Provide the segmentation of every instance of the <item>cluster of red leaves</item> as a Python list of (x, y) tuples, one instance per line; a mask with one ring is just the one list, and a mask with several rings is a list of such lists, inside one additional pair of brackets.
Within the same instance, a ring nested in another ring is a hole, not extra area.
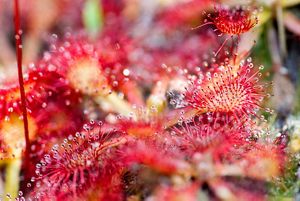
[[(132, 32), (134, 24), (124, 28), (122, 20), (123, 9), (107, 0), (104, 9), (121, 17), (112, 23), (122, 23), (117, 27), (105, 27), (101, 34), (94, 40), (79, 34), (67, 34), (63, 40), (54, 42), (34, 68), (29, 68), (25, 81), (26, 97), (30, 119), (31, 153), (32, 164), (23, 167), (26, 177), (22, 189), (28, 198), (34, 200), (132, 200), (171, 201), (179, 200), (194, 201), (202, 197), (214, 200), (264, 200), (266, 196), (265, 188), (268, 180), (280, 174), (284, 159), (284, 150), (273, 142), (261, 140), (256, 133), (265, 131), (253, 122), (258, 119), (264, 97), (268, 96), (258, 68), (248, 58), (238, 64), (231, 62), (233, 53), (227, 54), (221, 51), (218, 58), (213, 58), (210, 52), (220, 46), (213, 32), (192, 31), (188, 33), (181, 30), (176, 32), (172, 13), (176, 13), (175, 18), (179, 24), (189, 23), (201, 11), (206, 9), (206, 3), (195, 0), (187, 4), (162, 10), (153, 19), (153, 29), (161, 33), (158, 39), (149, 34), (141, 36)], [(15, 81), (4, 83), (5, 89), (0, 91), (0, 131), (1, 149), (3, 153), (15, 154), (16, 145), (8, 149), (9, 142), (6, 132), (12, 136), (17, 132), (7, 131), (20, 115), (20, 100), (17, 86)], [(211, 16), (212, 22), (221, 32), (239, 35), (251, 29), (255, 24), (249, 11), (218, 8)], [(125, 117), (118, 115), (118, 111), (104, 110), (107, 99), (112, 107), (119, 105), (132, 105), (132, 112)], [(91, 122), (82, 126), (92, 115), (100, 123)], [(14, 135), (21, 145), (24, 149), (22, 136)], [(126, 97), (119, 101), (120, 96), (111, 96), (117, 93)], [(186, 15), (191, 7), (194, 11), (193, 15)], [(138, 105), (143, 107), (139, 113)], [(167, 28), (161, 28), (162, 22)], [(163, 43), (153, 44), (157, 40)]]

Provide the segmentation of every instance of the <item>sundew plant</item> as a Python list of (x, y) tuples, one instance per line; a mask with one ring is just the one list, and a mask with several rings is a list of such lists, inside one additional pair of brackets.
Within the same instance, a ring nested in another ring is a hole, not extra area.
[(0, 200), (59, 201), (251, 201), (278, 200), (291, 201), (300, 199), (300, 109), (300, 84), (299, 80), (300, 58), (300, 0), (259, 0), (247, 1), (225, 0), (33, 0), (0, 0), (0, 148)]

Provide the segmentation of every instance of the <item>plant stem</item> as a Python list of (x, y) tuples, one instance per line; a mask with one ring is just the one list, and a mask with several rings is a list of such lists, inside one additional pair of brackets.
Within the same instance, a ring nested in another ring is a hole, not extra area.
[[(9, 200), (13, 199), (13, 200), (18, 197), (19, 185), (19, 176), (22, 162), (20, 158), (16, 158), (9, 160), (6, 167), (5, 178), (5, 185), (4, 187), (5, 191), (5, 200)], [(6, 196), (7, 195), (9, 195), (9, 197)]]
[(158, 81), (153, 88), (151, 93), (146, 102), (147, 104), (147, 111), (148, 117), (158, 115), (164, 112), (165, 108), (166, 110), (167, 102), (165, 96), (165, 94), (168, 88), (169, 84), (169, 79), (167, 78), (162, 78), (161, 81)]
[(127, 117), (133, 115), (132, 118), (134, 119), (136, 118), (134, 114), (135, 114), (134, 111), (129, 103), (120, 97), (114, 92), (112, 92), (112, 93), (106, 96), (99, 96), (95, 97), (95, 101), (101, 105), (104, 103), (108, 104), (114, 112), (118, 113)]
[(22, 39), (21, 37), (22, 31), (20, 27), (20, 23), (19, 6), (19, 2), (20, 1), (16, 0), (14, 2), (14, 11), (15, 17), (14, 21), (15, 29), (15, 39), (16, 53), (18, 70), (18, 74), (20, 90), (22, 113), (24, 125), (24, 130), (26, 146), (26, 156), (28, 156), (30, 150), (29, 133), (28, 123), (27, 112), (26, 99), (25, 95), (24, 82), (22, 71)]
[(282, 5), (280, 1), (277, 1), (276, 5), (276, 13), (277, 21), (279, 36), (279, 41), (280, 47), (281, 57), (282, 61), (286, 56), (287, 52), (286, 37), (284, 25), (283, 18), (283, 10)]

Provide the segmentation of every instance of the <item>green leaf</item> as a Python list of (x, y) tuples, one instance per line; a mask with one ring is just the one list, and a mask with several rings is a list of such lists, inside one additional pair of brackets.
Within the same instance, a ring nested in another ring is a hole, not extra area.
[(103, 14), (102, 7), (99, 0), (87, 0), (84, 6), (83, 11), (83, 22), (86, 29), (89, 34), (93, 37), (99, 33), (102, 29), (103, 25)]

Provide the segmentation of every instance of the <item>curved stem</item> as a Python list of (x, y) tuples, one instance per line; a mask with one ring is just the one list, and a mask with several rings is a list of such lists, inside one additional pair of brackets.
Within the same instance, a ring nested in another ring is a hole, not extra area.
[(22, 31), (20, 27), (20, 23), (19, 6), (19, 2), (20, 1), (16, 0), (14, 2), (14, 11), (15, 17), (14, 21), (15, 29), (15, 39), (16, 53), (18, 70), (18, 74), (20, 90), (21, 101), (22, 109), (22, 113), (24, 125), (24, 130), (26, 146), (26, 156), (28, 156), (30, 149), (29, 132), (28, 123), (27, 112), (26, 101), (24, 85), (24, 81), (22, 71), (22, 39), (21, 37)]
[(284, 25), (284, 21), (283, 10), (282, 5), (280, 1), (277, 1), (276, 6), (276, 15), (278, 28), (279, 40), (280, 47), (281, 59), (284, 59), (286, 57), (287, 51), (286, 37)]
[(209, 22), (202, 24), (198, 26), (191, 28), (191, 30), (199, 29), (200, 28), (207, 25), (213, 24), (213, 22)]
[(224, 41), (220, 47), (214, 55), (215, 56), (217, 56), (226, 43), (230, 38), (231, 37), (227, 37)]
[(169, 83), (169, 79), (165, 77), (158, 81), (153, 88), (151, 93), (146, 102), (147, 108), (147, 115), (148, 117), (158, 115), (162, 113), (163, 113), (166, 108), (167, 104), (165, 96), (166, 92), (168, 88)]

